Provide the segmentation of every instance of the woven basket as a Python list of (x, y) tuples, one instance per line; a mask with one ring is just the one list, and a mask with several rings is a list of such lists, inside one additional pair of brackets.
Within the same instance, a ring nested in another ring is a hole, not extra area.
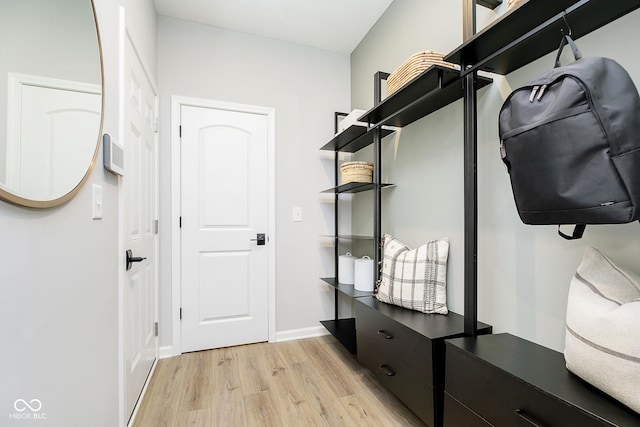
[(341, 172), (341, 180), (342, 184), (345, 184), (353, 182), (359, 182), (368, 183), (372, 182), (373, 167), (373, 163), (361, 161), (352, 161), (343, 163), (340, 168)]
[(387, 79), (387, 96), (392, 94), (418, 75), (425, 71), (428, 68), (435, 64), (455, 69), (457, 69), (456, 65), (443, 60), (443, 54), (429, 50), (416, 53), (409, 58), (399, 67), (395, 71), (391, 73)]
[(513, 8), (517, 6), (524, 1), (522, 0), (508, 0), (507, 3), (507, 8), (508, 10)]

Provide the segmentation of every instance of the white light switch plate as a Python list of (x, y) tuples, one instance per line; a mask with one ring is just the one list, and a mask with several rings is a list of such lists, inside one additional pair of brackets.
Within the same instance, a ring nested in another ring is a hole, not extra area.
[(293, 207), (293, 212), (292, 216), (293, 222), (302, 222), (302, 208), (300, 207)]
[(102, 188), (100, 185), (92, 184), (92, 219), (102, 219), (103, 211), (103, 207)]

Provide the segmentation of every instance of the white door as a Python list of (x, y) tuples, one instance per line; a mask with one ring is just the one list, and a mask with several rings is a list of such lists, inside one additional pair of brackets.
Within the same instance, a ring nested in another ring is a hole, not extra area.
[(181, 128), (182, 314), (182, 351), (187, 352), (264, 341), (268, 341), (268, 235), (263, 246), (256, 239), (258, 234), (267, 232), (267, 162), (268, 120), (266, 115), (201, 107), (181, 106)]
[(156, 95), (140, 61), (127, 36), (125, 55), (125, 92), (124, 160), (125, 174), (123, 178), (124, 204), (124, 248), (131, 250), (133, 257), (146, 258), (131, 264), (125, 275), (124, 304), (124, 367), (125, 417), (130, 417), (143, 388), (157, 355), (157, 339), (155, 327), (157, 319), (157, 234), (155, 221), (157, 217), (157, 191), (156, 152), (157, 140), (155, 130), (156, 104)]
[(86, 171), (86, 167), (94, 156), (96, 137), (96, 131), (100, 125), (101, 96), (99, 86), (33, 76), (11, 75), (9, 83), (16, 94), (9, 108), (14, 109), (9, 116), (8, 131), (10, 143), (7, 148), (6, 185), (21, 194), (38, 199), (50, 199), (63, 196), (79, 183)]

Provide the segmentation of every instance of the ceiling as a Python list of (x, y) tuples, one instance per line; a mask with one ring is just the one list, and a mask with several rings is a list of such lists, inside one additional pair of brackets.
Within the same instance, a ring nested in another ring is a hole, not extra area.
[(340, 53), (351, 53), (392, 2), (394, 0), (154, 0), (157, 14), (215, 26), (228, 29), (308, 46)]

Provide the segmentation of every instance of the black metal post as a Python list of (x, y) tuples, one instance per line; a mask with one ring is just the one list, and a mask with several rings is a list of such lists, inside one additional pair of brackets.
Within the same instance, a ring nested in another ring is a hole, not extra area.
[[(377, 283), (380, 273), (379, 268), (382, 255), (381, 236), (382, 238), (382, 210), (381, 206), (382, 202), (382, 146), (381, 142), (382, 138), (382, 132), (381, 127), (377, 127), (375, 131), (373, 147), (374, 151), (374, 174), (373, 178), (374, 186), (374, 222), (373, 227), (374, 249), (374, 278)], [(380, 105), (382, 99), (382, 80), (386, 80), (390, 74), (378, 70), (374, 77), (374, 106)]]
[[(338, 204), (339, 200), (339, 195), (337, 188), (339, 181), (339, 152), (336, 148), (334, 152), (334, 181), (336, 189), (334, 193), (334, 245), (335, 281), (337, 286), (339, 274), (339, 229), (339, 208)], [(334, 320), (339, 320), (339, 310), (338, 306), (339, 302), (339, 293), (337, 287), (334, 289)], [(339, 127), (339, 117), (344, 117), (345, 113), (336, 112), (334, 118), (334, 134), (337, 134)]]
[[(477, 336), (477, 233), (478, 229), (477, 220), (477, 72), (473, 72), (466, 75), (463, 80), (464, 90), (464, 264), (465, 268), (464, 281), (464, 293), (465, 297), (464, 310), (464, 331), (467, 336)], [(476, 31), (476, 0), (463, 0), (463, 33), (465, 41), (473, 36)], [(461, 66), (463, 70), (470, 64), (466, 64), (463, 59)]]

